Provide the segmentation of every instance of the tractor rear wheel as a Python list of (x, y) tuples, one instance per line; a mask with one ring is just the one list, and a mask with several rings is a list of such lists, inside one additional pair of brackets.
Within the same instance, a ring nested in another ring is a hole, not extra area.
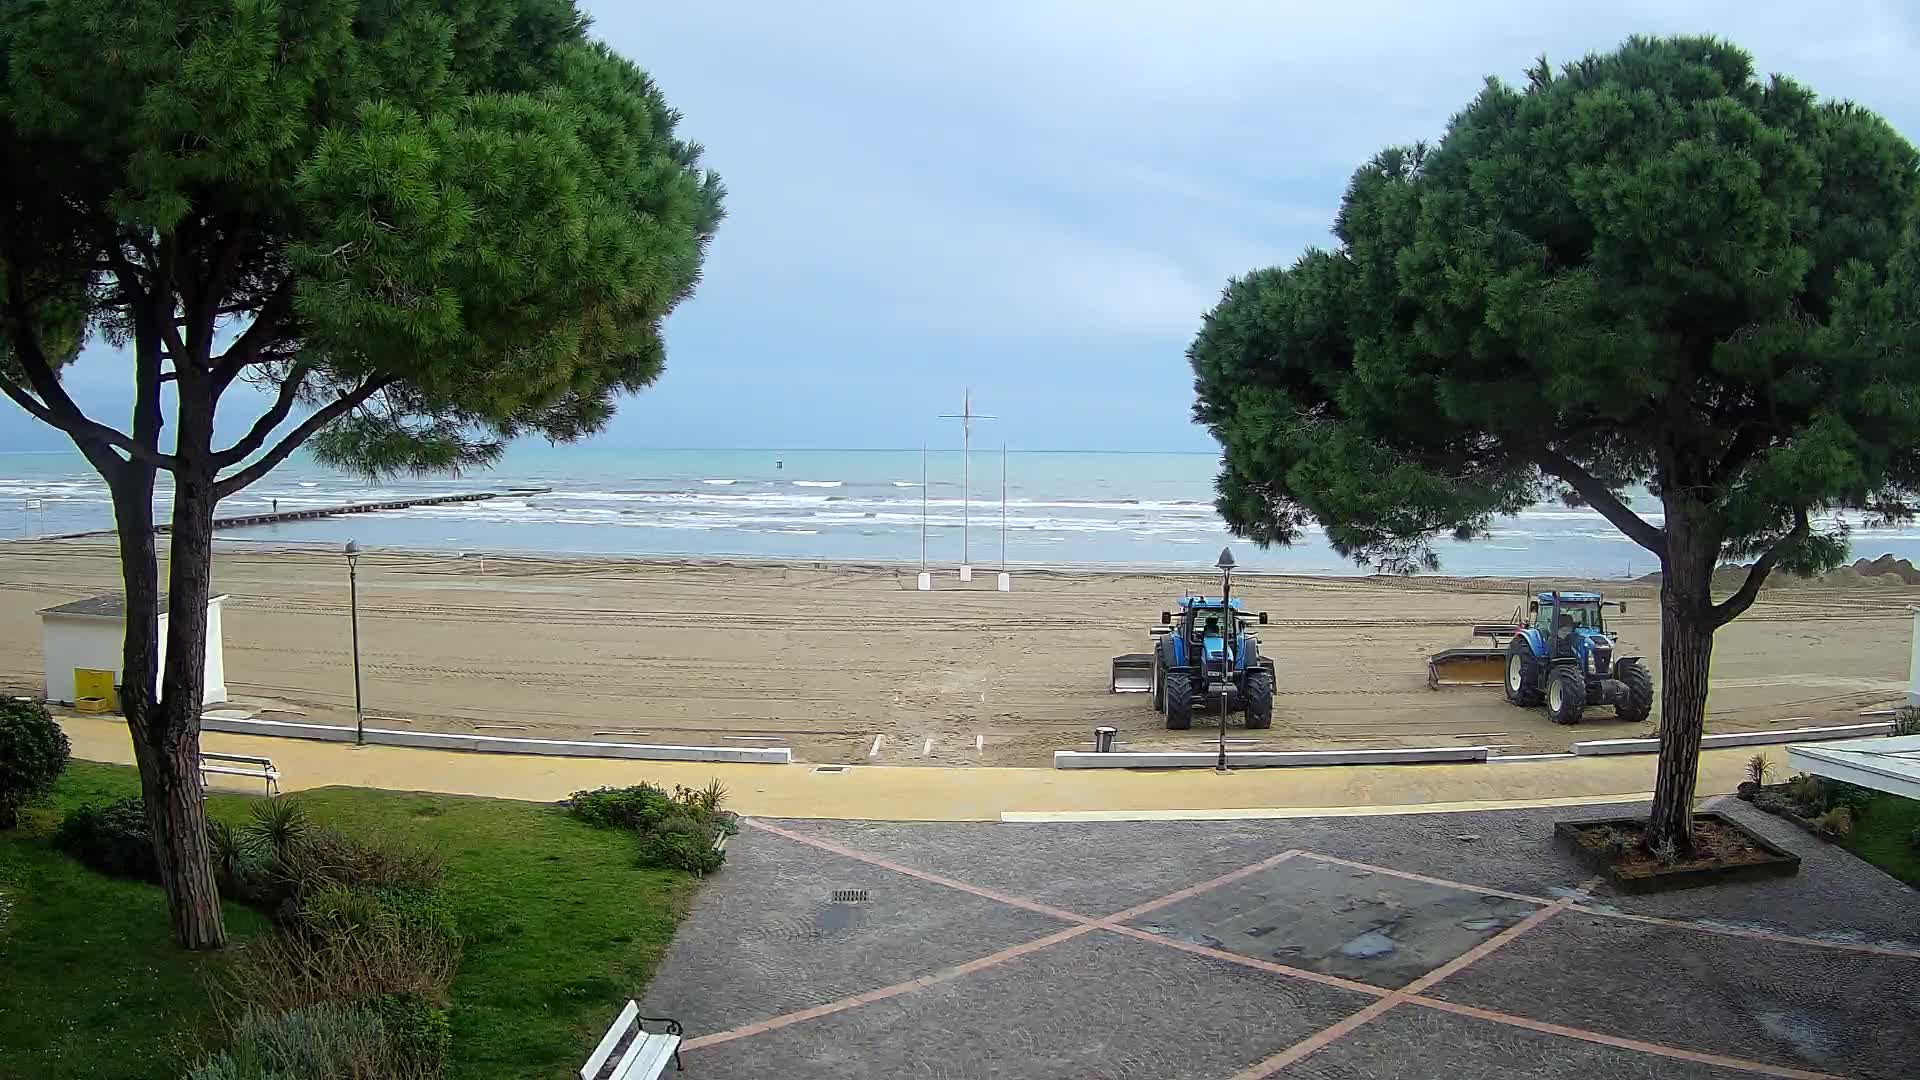
[(1643, 661), (1628, 659), (1615, 665), (1613, 676), (1627, 686), (1627, 699), (1616, 706), (1616, 715), (1619, 719), (1638, 723), (1649, 718), (1654, 699), (1654, 691), (1650, 673)]
[(1272, 673), (1263, 667), (1249, 671), (1245, 677), (1245, 686), (1243, 694), (1245, 725), (1248, 729), (1267, 729), (1271, 727), (1272, 720), (1273, 700), (1275, 689)]
[(1508, 644), (1503, 692), (1509, 703), (1521, 707), (1535, 707), (1541, 704), (1542, 698), (1539, 676), (1539, 661), (1534, 655), (1525, 637), (1515, 637)]
[(1193, 702), (1191, 677), (1185, 672), (1166, 672), (1163, 678), (1166, 726), (1168, 730), (1186, 730), (1191, 727)]
[(1547, 696), (1548, 717), (1556, 724), (1567, 725), (1577, 724), (1581, 721), (1586, 701), (1586, 687), (1583, 673), (1574, 666), (1560, 666), (1550, 672)]

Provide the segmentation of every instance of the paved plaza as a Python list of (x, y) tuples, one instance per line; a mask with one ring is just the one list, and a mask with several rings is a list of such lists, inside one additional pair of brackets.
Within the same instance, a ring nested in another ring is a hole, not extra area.
[(1025, 824), (752, 820), (730, 847), (727, 866), (707, 883), (654, 979), (642, 1011), (683, 1021), (689, 1078), (1220, 1078), (1672, 1078), (1920, 1076), (1920, 893), (1789, 826), (1728, 800), (1718, 805), (1805, 859), (1796, 878), (1640, 897), (1613, 896), (1553, 842), (1553, 820), (1620, 816), (1627, 806), (1258, 821)]

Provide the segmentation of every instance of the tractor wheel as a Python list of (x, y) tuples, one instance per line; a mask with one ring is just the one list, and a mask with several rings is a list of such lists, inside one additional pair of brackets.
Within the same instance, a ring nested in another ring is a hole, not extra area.
[(1539, 678), (1539, 661), (1533, 654), (1524, 637), (1515, 637), (1508, 645), (1503, 691), (1508, 702), (1519, 707), (1535, 707), (1543, 702)]
[(1583, 673), (1571, 665), (1555, 668), (1550, 674), (1546, 698), (1549, 718), (1556, 724), (1567, 725), (1577, 724), (1581, 721), (1586, 701), (1586, 687)]
[(1616, 706), (1616, 715), (1619, 719), (1636, 723), (1644, 721), (1649, 717), (1654, 699), (1653, 685), (1650, 673), (1643, 662), (1636, 660), (1627, 660), (1615, 665), (1613, 677), (1627, 686), (1627, 700)]
[(1248, 671), (1245, 677), (1243, 704), (1246, 729), (1267, 729), (1271, 727), (1275, 687), (1272, 675), (1265, 667)]
[(1193, 703), (1191, 676), (1185, 672), (1167, 672), (1163, 677), (1164, 708), (1167, 730), (1186, 730), (1191, 727)]
[(1166, 663), (1164, 641), (1156, 643), (1154, 651), (1154, 663), (1151, 678), (1151, 690), (1152, 706), (1156, 712), (1163, 711), (1165, 706), (1164, 681)]

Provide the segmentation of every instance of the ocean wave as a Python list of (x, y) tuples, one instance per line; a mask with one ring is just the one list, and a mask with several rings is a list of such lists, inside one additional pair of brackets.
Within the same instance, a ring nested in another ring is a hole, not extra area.
[(893, 487), (900, 488), (918, 488), (924, 486), (917, 482), (895, 480), (891, 482)]
[(797, 480), (792, 482), (793, 486), (816, 488), (837, 488), (843, 486), (844, 481), (836, 480), (825, 481), (815, 480)]
[(711, 478), (700, 481), (704, 484), (718, 486), (728, 486), (736, 484), (738, 481), (733, 478)]

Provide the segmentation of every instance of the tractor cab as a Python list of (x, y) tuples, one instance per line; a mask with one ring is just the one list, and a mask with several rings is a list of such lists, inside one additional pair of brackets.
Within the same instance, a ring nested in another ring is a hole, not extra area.
[(1530, 602), (1531, 625), (1546, 641), (1553, 657), (1576, 657), (1584, 661), (1596, 647), (1610, 649), (1613, 641), (1605, 629), (1602, 598), (1597, 594), (1582, 592), (1543, 592)]
[[(1233, 631), (1236, 646), (1240, 645), (1240, 625), (1242, 601), (1233, 599), (1224, 604), (1216, 597), (1184, 597), (1179, 601), (1178, 632), (1195, 651), (1196, 655), (1207, 661), (1223, 661), (1227, 659), (1227, 638), (1229, 629)], [(1235, 652), (1245, 651), (1236, 647)]]

